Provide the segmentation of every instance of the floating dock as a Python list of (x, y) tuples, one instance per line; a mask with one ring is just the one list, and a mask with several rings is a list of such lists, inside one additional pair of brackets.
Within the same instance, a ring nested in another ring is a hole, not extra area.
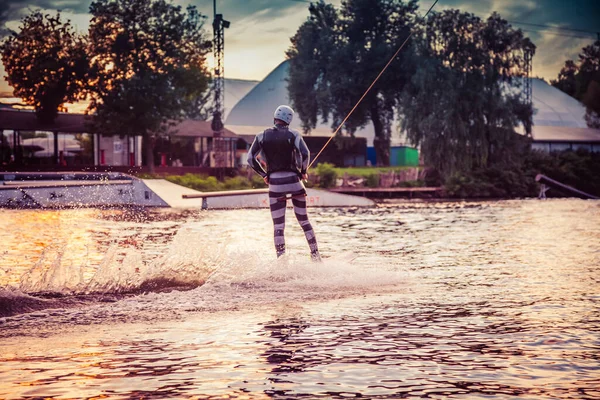
[(412, 198), (416, 197), (421, 198), (440, 197), (444, 192), (444, 187), (399, 187), (379, 188), (357, 187), (337, 187), (339, 188), (330, 189), (332, 192), (364, 196), (372, 198), (392, 198), (399, 197)]

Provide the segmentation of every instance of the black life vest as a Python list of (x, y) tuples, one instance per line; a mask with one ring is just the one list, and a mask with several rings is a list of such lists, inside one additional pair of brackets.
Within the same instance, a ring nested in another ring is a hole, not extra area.
[(278, 126), (264, 130), (263, 137), (262, 150), (266, 160), (268, 174), (280, 171), (288, 171), (299, 172), (296, 164), (295, 135), (286, 127), (276, 127)]

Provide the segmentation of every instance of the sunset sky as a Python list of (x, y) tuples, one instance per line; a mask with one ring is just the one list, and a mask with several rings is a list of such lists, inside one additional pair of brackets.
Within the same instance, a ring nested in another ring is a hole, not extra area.
[[(537, 46), (537, 52), (534, 58), (533, 75), (549, 80), (555, 78), (566, 60), (576, 58), (582, 47), (593, 43), (598, 35), (579, 31), (600, 32), (600, 3), (596, 0), (440, 0), (434, 9), (455, 8), (485, 17), (495, 10), (518, 28), (522, 28)], [(307, 17), (309, 1), (299, 0), (217, 0), (217, 11), (231, 22), (231, 27), (225, 30), (225, 77), (230, 78), (261, 80), (285, 58), (284, 52), (290, 45), (289, 39)], [(83, 32), (88, 29), (90, 17), (88, 11), (91, 0), (0, 0), (0, 27), (19, 30), (20, 18), (37, 8), (53, 13), (60, 9), (64, 20), (70, 19), (76, 28)], [(175, 0), (174, 3), (184, 6), (192, 4), (209, 17), (205, 26), (212, 37), (211, 23), (213, 12), (213, 0)], [(11, 97), (12, 91), (4, 78), (5, 72), (0, 62), (0, 93), (5, 97)], [(420, 6), (423, 13), (430, 7), (434, 0), (421, 0)], [(538, 25), (566, 28), (571, 30), (556, 30)], [(342, 0), (331, 0), (332, 5), (339, 6)]]

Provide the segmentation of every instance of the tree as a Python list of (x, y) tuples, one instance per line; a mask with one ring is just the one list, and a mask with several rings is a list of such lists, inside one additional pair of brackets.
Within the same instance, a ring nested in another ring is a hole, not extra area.
[(592, 128), (600, 129), (600, 80), (592, 80), (588, 85), (587, 90), (583, 96), (582, 101), (586, 106), (586, 113), (585, 117), (587, 125)]
[[(333, 128), (338, 127), (409, 34), (416, 19), (417, 2), (413, 0), (406, 2), (399, 0), (348, 0), (343, 2), (340, 11), (322, 1), (309, 5), (310, 16), (291, 39), (292, 45), (286, 53), (290, 61), (290, 75), (288, 88), (292, 104), (299, 113), (305, 132), (315, 127), (319, 116), (325, 123), (331, 118)], [(407, 47), (390, 66), (347, 120), (344, 127), (351, 135), (371, 121), (375, 132), (374, 144), (378, 163), (389, 166), (391, 127), (397, 102), (397, 94), (410, 77), (411, 72), (405, 68), (404, 62), (411, 50)]]
[(565, 62), (565, 66), (560, 70), (557, 80), (551, 80), (551, 85), (556, 87), (570, 96), (575, 97), (577, 89), (577, 81), (576, 76), (578, 72), (578, 67), (573, 60), (569, 60)]
[(210, 80), (206, 64), (206, 56), (212, 47), (203, 28), (203, 16), (191, 5), (185, 12), (164, 0), (95, 0), (90, 7), (92, 18), (90, 25), (90, 53), (92, 57), (91, 74), (92, 100), (89, 110), (95, 112), (93, 129), (107, 133), (125, 135), (142, 135), (147, 162), (152, 172), (154, 167), (153, 147), (157, 137), (166, 134), (170, 126), (190, 113), (191, 107), (200, 106), (197, 101), (207, 90)]
[(586, 120), (589, 127), (596, 128), (600, 128), (600, 102), (599, 98), (600, 92), (600, 39), (593, 44), (585, 47), (584, 47), (581, 52), (577, 63), (572, 60), (567, 60), (564, 67), (561, 70), (556, 80), (551, 81), (551, 84), (569, 95), (582, 102), (586, 107)]
[(58, 12), (55, 17), (36, 11), (23, 18), (20, 32), (14, 32), (4, 40), (0, 48), (3, 63), (7, 73), (7, 81), (14, 89), (14, 95), (22, 99), (26, 104), (34, 107), (38, 119), (43, 122), (52, 122), (60, 111), (65, 111), (64, 104), (83, 99), (85, 95), (83, 89), (88, 63), (85, 47), (85, 38), (74, 31), (69, 21), (63, 23)]
[(442, 12), (431, 14), (427, 20), (423, 34), (415, 40), (418, 55), (416, 72), (400, 97), (400, 111), (402, 115), (402, 127), (413, 144), (421, 146), (421, 152), (426, 163), (436, 168), (444, 177), (480, 166), (489, 166), (495, 162), (505, 161), (512, 154), (509, 150), (522, 143), (522, 137), (514, 131), (520, 122), (527, 128), (532, 124), (532, 107), (523, 100), (519, 87), (525, 72), (525, 52), (534, 51), (535, 47), (519, 30), (515, 30), (495, 12), (485, 21), (472, 14), (451, 9)]

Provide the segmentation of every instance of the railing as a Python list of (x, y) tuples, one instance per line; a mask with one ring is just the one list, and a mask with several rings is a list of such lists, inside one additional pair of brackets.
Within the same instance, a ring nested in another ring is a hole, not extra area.
[(234, 190), (224, 191), (206, 192), (194, 194), (183, 194), (182, 197), (184, 199), (193, 199), (202, 198), (202, 209), (208, 209), (207, 199), (213, 197), (220, 197), (242, 195), (261, 194), (270, 192), (268, 188), (262, 189), (254, 189)]

